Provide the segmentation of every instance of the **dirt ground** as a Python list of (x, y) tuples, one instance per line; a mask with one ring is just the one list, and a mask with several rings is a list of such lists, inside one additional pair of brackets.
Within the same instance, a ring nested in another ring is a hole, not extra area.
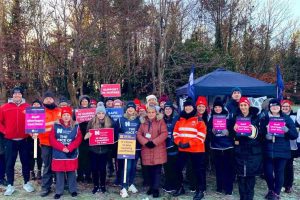
[[(91, 184), (78, 184), (78, 190), (79, 194), (77, 198), (72, 198), (66, 190), (61, 199), (82, 199), (89, 200), (97, 199), (110, 200), (121, 199), (119, 192), (120, 188), (116, 187), (113, 187), (112, 183), (115, 177), (107, 179), (107, 188), (108, 192), (105, 194), (98, 193), (94, 196), (91, 192), (93, 185)], [(10, 197), (5, 197), (3, 194), (6, 188), (2, 187), (0, 189), (0, 199), (14, 200), (18, 199), (29, 199), (33, 200), (42, 199), (48, 200), (49, 199), (53, 199), (54, 193), (53, 191), (48, 197), (42, 198), (38, 195), (40, 188), (38, 181), (33, 181), (36, 191), (32, 193), (26, 193), (22, 187), (23, 181), (20, 168), (20, 164), (19, 161), (16, 165), (16, 176), (15, 174), (16, 182), (15, 181), (16, 192)], [(281, 200), (300, 200), (300, 159), (296, 159), (294, 163), (295, 167), (295, 171), (294, 192), (290, 194), (287, 194), (283, 192), (281, 194)], [(225, 199), (225, 196), (219, 195), (215, 192), (215, 181), (214, 172), (208, 173), (207, 180), (207, 185), (208, 189), (206, 193), (205, 198), (207, 200)], [(153, 199), (152, 197), (145, 194), (148, 188), (141, 186), (142, 182), (140, 170), (138, 170), (136, 181), (136, 185), (139, 191), (137, 194), (130, 194), (130, 197), (126, 199), (144, 200), (148, 199)], [(267, 192), (267, 187), (265, 181), (257, 176), (257, 180), (255, 190), (255, 200), (263, 200), (264, 196)], [(168, 200), (187, 200), (192, 199), (193, 195), (188, 189), (188, 186), (185, 186), (186, 190), (186, 194), (176, 198), (160, 190), (161, 197), (157, 199)], [(235, 182), (233, 195), (235, 199), (239, 199), (237, 185)]]

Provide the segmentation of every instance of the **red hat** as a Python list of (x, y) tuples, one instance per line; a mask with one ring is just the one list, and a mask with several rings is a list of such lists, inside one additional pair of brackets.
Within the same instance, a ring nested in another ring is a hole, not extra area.
[(282, 105), (286, 103), (287, 103), (291, 106), (293, 104), (292, 101), (291, 101), (287, 99), (281, 101), (281, 105)]
[(197, 98), (196, 105), (196, 106), (201, 105), (205, 105), (203, 106), (208, 107), (208, 105), (206, 97), (202, 96), (200, 96)]
[(72, 117), (72, 108), (68, 106), (64, 107), (62, 107), (61, 110), (61, 116), (66, 113), (69, 113)]
[(91, 99), (90, 102), (90, 104), (95, 105), (97, 105), (97, 101), (95, 99)]
[(146, 105), (142, 104), (139, 106), (138, 107), (137, 111), (138, 109), (138, 111), (142, 109), (146, 110)]
[(167, 102), (169, 99), (169, 97), (167, 95), (163, 94), (159, 99), (159, 103), (163, 102)]
[(133, 101), (137, 106), (141, 105), (141, 101), (137, 98), (136, 97)]
[(244, 103), (248, 104), (250, 107), (250, 102), (248, 98), (246, 97), (241, 97), (240, 102), (239, 100), (239, 104)]

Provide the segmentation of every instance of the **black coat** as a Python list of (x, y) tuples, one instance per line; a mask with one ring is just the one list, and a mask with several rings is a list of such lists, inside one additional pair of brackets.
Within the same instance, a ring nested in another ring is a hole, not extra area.
[(269, 114), (265, 115), (260, 121), (260, 130), (264, 138), (264, 154), (266, 157), (273, 158), (284, 158), (288, 159), (291, 158), (290, 141), (291, 140), (297, 139), (298, 135), (295, 124), (291, 118), (287, 115), (283, 113), (280, 112), (280, 116), (284, 119), (286, 126), (290, 130), (286, 133), (285, 133), (284, 137), (275, 137), (275, 143), (271, 140), (266, 139), (266, 136), (268, 132), (267, 127), (269, 123)]
[[(237, 175), (242, 176), (253, 176), (260, 175), (262, 172), (263, 161), (262, 146), (262, 135), (258, 131), (257, 126), (258, 128), (258, 109), (250, 106), (249, 115), (247, 116), (243, 116), (242, 113), (238, 110), (235, 116), (229, 120), (229, 131), (234, 138), (235, 142), (234, 148), (235, 158), (235, 168)], [(253, 139), (247, 136), (237, 136), (234, 130), (234, 126), (236, 122), (236, 117), (248, 117), (251, 119), (251, 123), (256, 129), (256, 137)]]

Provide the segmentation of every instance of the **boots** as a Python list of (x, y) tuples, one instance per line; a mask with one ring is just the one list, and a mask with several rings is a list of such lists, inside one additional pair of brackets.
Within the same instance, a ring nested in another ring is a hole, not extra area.
[(199, 200), (203, 199), (204, 195), (203, 191), (197, 190), (193, 198), (193, 200)]
[(175, 197), (179, 196), (186, 193), (185, 192), (185, 191), (183, 186), (182, 186), (176, 190), (174, 194), (173, 192), (173, 196)]

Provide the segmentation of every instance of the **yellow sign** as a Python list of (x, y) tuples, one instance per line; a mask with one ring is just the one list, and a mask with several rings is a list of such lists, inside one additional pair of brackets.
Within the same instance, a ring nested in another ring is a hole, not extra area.
[(136, 139), (134, 138), (128, 138), (124, 139), (121, 137), (119, 137), (118, 144), (118, 152), (117, 150), (118, 155), (118, 159), (135, 159), (136, 145)]

